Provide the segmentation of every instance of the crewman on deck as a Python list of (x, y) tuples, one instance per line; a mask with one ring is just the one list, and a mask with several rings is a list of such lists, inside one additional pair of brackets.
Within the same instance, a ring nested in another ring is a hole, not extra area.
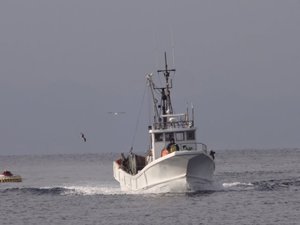
[(171, 137), (170, 142), (167, 147), (167, 150), (171, 153), (175, 151), (179, 151), (179, 147), (175, 142), (174, 138), (172, 138)]

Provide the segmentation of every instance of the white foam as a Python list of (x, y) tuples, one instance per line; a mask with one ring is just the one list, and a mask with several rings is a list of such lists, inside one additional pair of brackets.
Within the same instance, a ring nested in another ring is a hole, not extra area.
[(64, 194), (69, 195), (75, 194), (82, 195), (109, 195), (122, 194), (120, 188), (116, 187), (112, 187), (96, 186), (65, 186), (61, 188), (67, 189), (66, 190)]
[(235, 182), (231, 182), (233, 183), (224, 183), (222, 184), (224, 188), (228, 188), (238, 186), (253, 186), (253, 184), (251, 183)]

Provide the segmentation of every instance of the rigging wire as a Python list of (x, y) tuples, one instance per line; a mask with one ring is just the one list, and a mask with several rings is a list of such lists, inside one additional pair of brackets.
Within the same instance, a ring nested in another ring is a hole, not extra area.
[(152, 118), (154, 113), (153, 112), (151, 108), (151, 98), (150, 87), (149, 89), (147, 88), (148, 89), (147, 94), (147, 103), (148, 111), (147, 109), (148, 115), (148, 124), (151, 124), (151, 118)]
[(138, 128), (141, 115), (142, 109), (144, 102), (145, 97), (147, 88), (147, 82), (144, 89), (143, 97), (142, 95), (142, 100), (140, 106), (137, 119), (135, 127), (135, 129), (133, 137), (131, 144), (130, 153), (131, 153), (133, 149), (133, 145), (134, 145), (137, 132), (137, 130)]

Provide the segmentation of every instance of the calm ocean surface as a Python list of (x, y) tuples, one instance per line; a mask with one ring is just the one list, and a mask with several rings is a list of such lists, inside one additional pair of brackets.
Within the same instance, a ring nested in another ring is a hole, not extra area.
[(23, 177), (23, 183), (0, 183), (0, 225), (11, 224), (15, 225), (22, 224), (55, 224), (59, 225), (68, 224), (72, 225), (95, 224), (188, 224), (212, 224), (245, 225), (266, 224), (295, 225), (300, 223), (300, 149), (284, 149), (282, 150), (231, 150), (217, 151), (216, 156), (215, 187), (210, 190), (194, 193), (178, 194), (174, 193), (162, 194), (133, 194), (120, 192), (118, 183), (114, 181), (112, 174), (112, 160), (118, 155), (114, 154), (45, 155), (15, 156), (0, 156), (0, 170), (7, 169)]

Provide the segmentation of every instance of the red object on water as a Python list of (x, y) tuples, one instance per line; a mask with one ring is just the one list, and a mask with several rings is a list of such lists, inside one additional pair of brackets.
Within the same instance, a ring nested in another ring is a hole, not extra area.
[(1, 174), (5, 176), (9, 176), (9, 177), (14, 175), (9, 171), (5, 171)]

